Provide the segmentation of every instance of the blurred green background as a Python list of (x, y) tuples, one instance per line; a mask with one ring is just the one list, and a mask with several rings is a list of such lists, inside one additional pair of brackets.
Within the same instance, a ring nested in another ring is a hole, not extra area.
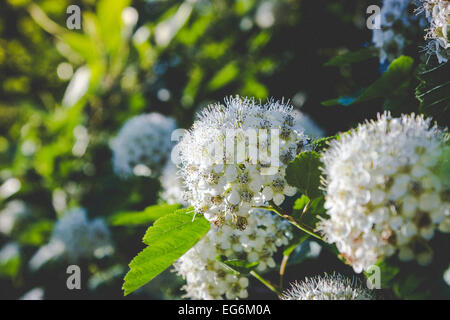
[[(323, 67), (324, 63), (337, 54), (367, 46), (371, 39), (371, 31), (366, 28), (366, 7), (374, 1), (314, 0), (197, 0), (185, 1), (159, 0), (137, 1), (52, 1), (4, 0), (1, 5), (0, 20), (0, 211), (13, 201), (22, 201), (28, 213), (8, 234), (0, 233), (0, 248), (11, 242), (18, 244), (20, 255), (0, 265), (0, 299), (17, 299), (33, 288), (44, 288), (45, 298), (69, 299), (74, 298), (122, 298), (122, 280), (128, 262), (144, 247), (140, 240), (146, 229), (141, 227), (111, 227), (115, 250), (114, 255), (102, 259), (81, 261), (83, 289), (71, 291), (65, 287), (67, 264), (51, 263), (35, 273), (29, 270), (28, 261), (41, 246), (48, 242), (54, 222), (69, 208), (85, 207), (90, 218), (107, 217), (122, 211), (140, 210), (159, 201), (160, 182), (156, 179), (141, 177), (125, 180), (116, 177), (112, 169), (109, 143), (126, 120), (135, 115), (150, 112), (157, 112), (174, 117), (181, 128), (189, 127), (197, 111), (208, 104), (236, 94), (264, 99), (271, 97), (289, 99), (294, 106), (307, 114), (330, 135), (347, 129), (383, 110), (379, 100), (362, 103), (355, 107), (324, 107), (320, 102), (351, 92), (368, 85), (380, 76), (377, 57), (360, 63), (333, 68)], [(286, 281), (333, 270), (353, 274), (335, 256), (323, 250), (318, 259), (304, 261), (301, 268), (289, 267)], [(143, 289), (127, 298), (179, 298), (181, 280), (167, 270)], [(81, 30), (68, 30), (66, 8), (72, 4), (78, 5), (82, 11)], [(251, 284), (250, 298), (276, 298), (257, 282)], [(416, 108), (413, 101), (409, 111)]]

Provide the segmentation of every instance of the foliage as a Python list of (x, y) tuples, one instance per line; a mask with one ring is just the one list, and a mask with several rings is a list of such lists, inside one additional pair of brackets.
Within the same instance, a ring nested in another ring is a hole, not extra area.
[(153, 226), (148, 229), (142, 241), (149, 246), (136, 256), (130, 264), (130, 270), (125, 277), (123, 287), (126, 296), (151, 280), (175, 262), (180, 257), (200, 240), (208, 231), (210, 226), (207, 220), (203, 217), (194, 213), (192, 208), (176, 211), (172, 214), (165, 215), (156, 221)]
[(113, 215), (109, 218), (111, 225), (118, 226), (123, 226), (144, 225), (153, 222), (162, 217), (180, 208), (180, 205), (177, 204), (173, 205), (163, 204), (165, 205), (156, 205), (148, 207), (143, 211), (139, 212), (121, 212)]
[(311, 199), (314, 199), (322, 195), (321, 191), (319, 190), (320, 182), (320, 177), (321, 173), (319, 168), (321, 164), (320, 156), (317, 152), (311, 151), (301, 153), (293, 162), (291, 162), (286, 170), (287, 172), (287, 182), (291, 185), (297, 187), (300, 191)]
[(343, 96), (339, 98), (323, 102), (323, 105), (328, 106), (332, 106), (338, 104), (346, 106), (367, 101), (372, 99), (381, 98), (392, 99), (401, 95), (403, 90), (408, 90), (412, 72), (414, 69), (414, 61), (411, 57), (403, 56), (393, 61), (383, 75), (367, 88), (351, 96)]
[[(313, 141), (311, 151), (300, 154), (288, 167), (288, 182), (297, 187), (300, 193), (281, 208), (289, 216), (314, 230), (319, 218), (325, 216), (324, 195), (320, 188), (320, 153), (327, 148), (329, 142), (358, 123), (384, 109), (397, 113), (423, 112), (442, 125), (448, 125), (448, 64), (439, 66), (424, 63), (419, 54), (399, 57), (380, 75), (377, 54), (367, 42), (372, 34), (360, 22), (370, 1), (302, 0), (132, 1), (128, 0), (26, 1), (5, 0), (0, 13), (0, 214), (15, 199), (26, 204), (27, 212), (8, 234), (0, 232), (0, 249), (12, 241), (18, 244), (20, 255), (0, 265), (0, 298), (16, 299), (35, 287), (44, 287), (46, 298), (71, 299), (76, 295), (58, 284), (65, 283), (65, 263), (50, 263), (37, 273), (31, 272), (28, 263), (35, 253), (49, 242), (55, 223), (72, 207), (85, 207), (90, 218), (105, 218), (111, 230), (116, 252), (112, 256), (76, 262), (86, 271), (86, 289), (78, 298), (122, 298), (121, 286), (128, 262), (134, 258), (124, 284), (126, 295), (152, 280), (154, 287), (137, 291), (136, 297), (180, 298), (180, 279), (163, 271), (198, 241), (210, 228), (205, 219), (191, 210), (177, 211), (181, 205), (162, 203), (160, 181), (154, 178), (136, 177), (126, 180), (116, 176), (111, 165), (110, 143), (125, 121), (135, 115), (150, 112), (158, 112), (176, 118), (179, 128), (189, 128), (197, 112), (208, 104), (234, 94), (265, 99), (271, 96), (290, 99), (294, 106), (309, 116), (331, 136)], [(297, 229), (291, 242), (278, 256), (289, 260), (284, 281), (296, 279), (325, 268), (348, 270), (336, 256), (336, 248), (324, 246), (329, 250), (316, 261), (307, 261), (299, 248), (312, 237)], [(419, 297), (416, 292), (431, 289), (429, 297), (442, 297), (442, 293), (433, 286), (424, 285), (425, 272), (408, 273), (408, 277), (395, 279), (401, 268), (395, 262), (393, 267), (383, 266), (385, 285), (401, 298)], [(82, 30), (66, 29), (66, 7), (75, 3), (82, 8)], [(235, 272), (249, 274), (258, 264), (240, 260), (223, 260), (218, 256), (219, 261)], [(122, 16), (128, 6), (135, 8), (139, 17), (136, 24), (125, 22)], [(2, 188), (9, 181), (19, 181), (19, 189), (5, 195)], [(272, 23), (261, 22), (265, 2), (269, 4)], [(431, 268), (433, 274), (442, 274), (446, 260)], [(279, 279), (279, 271), (275, 270), (263, 275), (272, 281)], [(449, 165), (444, 153), (442, 171), (446, 174)], [(173, 287), (174, 292), (162, 294), (162, 286)], [(146, 228), (144, 249), (139, 245)]]

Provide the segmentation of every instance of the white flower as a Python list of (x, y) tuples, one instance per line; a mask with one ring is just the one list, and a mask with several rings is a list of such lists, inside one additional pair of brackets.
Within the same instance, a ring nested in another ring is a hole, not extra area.
[(206, 236), (184, 255), (174, 264), (176, 270), (186, 281), (184, 288), (187, 297), (194, 299), (228, 299), (247, 298), (248, 294), (247, 289), (249, 282), (248, 278), (244, 276), (237, 276), (231, 273), (216, 259), (219, 255), (226, 260), (238, 259), (252, 263), (258, 262), (256, 270), (261, 272), (276, 266), (273, 256), (279, 246), (288, 245), (288, 241), (292, 236), (289, 223), (268, 211), (260, 209), (254, 209), (246, 221), (247, 227), (244, 231), (225, 225), (219, 228), (213, 227)]
[(0, 199), (6, 199), (10, 197), (16, 193), (21, 189), (21, 183), (19, 179), (13, 177), (9, 177), (4, 183), (0, 185)]
[(415, 39), (420, 34), (420, 30), (424, 28), (426, 24), (426, 19), (418, 16), (414, 13), (414, 6), (415, 2), (410, 0), (384, 0), (383, 5), (381, 9), (380, 16), (381, 29), (374, 29), (372, 41), (376, 48), (380, 50), (380, 63), (390, 62), (397, 58), (403, 54), (406, 46), (410, 43), (415, 41)]
[(48, 244), (40, 248), (30, 261), (30, 266), (32, 270), (36, 270), (49, 261), (63, 256), (70, 262), (76, 262), (83, 258), (90, 258), (92, 257), (101, 258), (112, 253), (114, 249), (113, 248), (108, 227), (103, 219), (99, 218), (89, 221), (85, 210), (80, 208), (70, 210), (55, 224), (50, 241)]
[(12, 260), (15, 259), (20, 259), (20, 253), (19, 246), (16, 242), (11, 242), (6, 244), (1, 248), (0, 253), (0, 266), (6, 265), (8, 263)]
[(289, 186), (285, 179), (285, 167), (302, 149), (305, 143), (303, 133), (295, 130), (295, 120), (290, 106), (278, 101), (270, 101), (264, 105), (258, 104), (253, 100), (237, 98), (225, 99), (225, 105), (211, 105), (202, 112), (190, 131), (182, 139), (177, 147), (180, 152), (181, 168), (181, 175), (187, 186), (190, 202), (198, 213), (202, 213), (209, 221), (236, 221), (241, 217), (247, 217), (250, 209), (256, 206), (265, 206), (271, 201), (280, 206), (285, 197), (295, 195), (295, 189)]
[(449, 287), (450, 285), (450, 265), (444, 273), (443, 278), (445, 282)]
[(7, 203), (5, 207), (0, 213), (0, 232), (6, 235), (10, 235), (13, 230), (18, 223), (25, 217), (29, 214), (26, 206), (24, 202), (20, 200), (14, 200)]
[(444, 49), (437, 40), (429, 39), (424, 49), (427, 55), (431, 56), (435, 55), (438, 60), (438, 64), (445, 63), (450, 59), (450, 50), (448, 49)]
[(420, 11), (424, 11), (425, 15), (429, 22), (429, 28), (425, 30), (427, 31), (426, 38), (429, 42), (426, 48), (429, 54), (434, 54), (437, 56), (439, 63), (447, 62), (450, 57), (450, 35), (449, 31), (450, 27), (450, 2), (447, 0), (420, 0), (422, 4)]
[(158, 175), (168, 159), (172, 146), (171, 137), (172, 131), (176, 129), (176, 124), (174, 119), (157, 113), (151, 113), (143, 115), (136, 116), (127, 121), (118, 134), (112, 143), (113, 159), (114, 167), (117, 173), (124, 176), (139, 175)]
[(64, 94), (62, 101), (63, 106), (67, 107), (71, 107), (75, 105), (88, 91), (91, 77), (91, 71), (88, 66), (80, 66), (73, 75), (71, 80), (68, 85)]
[(433, 252), (428, 243), (438, 229), (442, 232), (449, 232), (450, 210), (449, 192), (435, 170), (442, 152), (443, 133), (435, 126), (431, 126), (431, 120), (415, 115), (392, 118), (389, 113), (378, 116), (378, 120), (359, 125), (357, 129), (341, 135), (339, 140), (333, 141), (323, 155), (326, 196), (325, 207), (330, 218), (321, 222), (319, 226), (329, 242), (335, 243), (341, 254), (354, 269), (358, 273), (372, 266), (380, 259), (391, 256), (397, 252), (401, 260), (415, 259), (421, 265), (427, 264), (431, 261)]
[(293, 283), (291, 289), (284, 292), (282, 296), (282, 300), (375, 300), (375, 295), (372, 290), (365, 287), (355, 278), (352, 280), (342, 275), (338, 274), (329, 275), (325, 273), (325, 276), (318, 276), (311, 278), (307, 278), (303, 281), (299, 283), (297, 282)]
[(255, 17), (256, 24), (262, 29), (269, 28), (274, 24), (276, 20), (274, 11), (275, 3), (270, 1), (263, 1), (258, 7)]
[(20, 300), (43, 300), (44, 298), (44, 289), (40, 287), (37, 287), (33, 289), (24, 294), (23, 296), (18, 299)]
[(188, 206), (187, 198), (185, 200), (186, 189), (183, 183), (182, 179), (178, 174), (178, 170), (176, 166), (172, 161), (168, 161), (162, 172), (160, 179), (161, 185), (163, 190), (160, 195), (163, 200), (169, 204), (180, 204), (186, 207)]

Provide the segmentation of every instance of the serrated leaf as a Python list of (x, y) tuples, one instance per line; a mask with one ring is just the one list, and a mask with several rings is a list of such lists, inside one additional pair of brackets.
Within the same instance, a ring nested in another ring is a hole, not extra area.
[(159, 274), (171, 265), (198, 242), (210, 229), (210, 224), (203, 216), (194, 214), (193, 208), (180, 210), (171, 214), (166, 215), (157, 220), (152, 227), (149, 228), (146, 234), (145, 239), (148, 246), (133, 259), (129, 266), (130, 270), (124, 278), (123, 290), (125, 295), (129, 294), (150, 281)]
[(180, 218), (178, 223), (174, 224), (172, 219), (160, 219), (155, 222), (154, 226), (159, 225), (157, 226), (165, 231), (156, 233), (152, 228), (148, 228), (143, 238), (143, 243), (149, 245), (155, 242), (160, 241), (166, 237), (171, 237), (173, 233), (183, 230), (186, 226), (191, 224), (194, 220), (194, 215), (196, 220), (198, 219), (205, 220), (201, 215), (196, 216), (194, 213), (194, 207), (189, 207), (191, 208), (177, 210), (170, 215), (181, 215), (182, 219)]
[(156, 205), (148, 207), (144, 211), (126, 212), (121, 212), (114, 215), (109, 218), (110, 224), (114, 226), (130, 226), (143, 225), (148, 224), (155, 221), (161, 217), (167, 214), (172, 213), (180, 208), (179, 204), (172, 205), (166, 204), (161, 205)]
[(319, 189), (320, 183), (320, 177), (321, 173), (320, 169), (321, 163), (319, 153), (312, 151), (308, 151), (300, 154), (289, 164), (286, 170), (286, 178), (289, 185), (297, 187), (299, 191), (306, 195), (311, 199), (315, 199), (323, 194)]
[(374, 47), (366, 47), (355, 51), (351, 51), (334, 57), (324, 64), (324, 66), (341, 66), (345, 65), (359, 62), (367, 60), (373, 58), (377, 56), (377, 52), (372, 48)]

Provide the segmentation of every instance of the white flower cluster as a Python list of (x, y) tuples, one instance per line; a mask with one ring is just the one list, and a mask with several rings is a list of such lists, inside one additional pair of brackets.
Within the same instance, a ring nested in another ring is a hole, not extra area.
[(30, 265), (31, 269), (35, 270), (39, 269), (42, 265), (53, 259), (63, 256), (70, 262), (76, 262), (83, 258), (88, 258), (92, 257), (101, 258), (112, 253), (114, 249), (112, 243), (108, 227), (103, 219), (99, 218), (89, 221), (85, 210), (81, 208), (70, 209), (62, 218), (60, 218), (54, 227), (50, 241), (48, 244), (40, 248), (30, 261)]
[(248, 298), (247, 288), (250, 280), (244, 276), (237, 276), (231, 273), (216, 259), (219, 255), (227, 260), (238, 259), (252, 263), (259, 262), (255, 270), (262, 272), (269, 268), (275, 267), (273, 256), (279, 246), (286, 245), (292, 236), (290, 225), (279, 217), (266, 210), (258, 209), (253, 209), (248, 221), (248, 227), (243, 231), (225, 225), (220, 228), (212, 228), (207, 235), (184, 255), (174, 264), (176, 270), (187, 282), (185, 286), (186, 296), (195, 299), (227, 299)]
[[(263, 105), (257, 103), (253, 100), (238, 98), (225, 99), (225, 105), (218, 104), (209, 106), (202, 112), (190, 131), (186, 133), (178, 145), (181, 163), (181, 175), (187, 186), (190, 203), (195, 207), (196, 212), (204, 214), (207, 219), (217, 225), (222, 225), (230, 219), (239, 227), (245, 227), (245, 221), (251, 208), (257, 206), (265, 206), (271, 199), (277, 206), (284, 202), (285, 196), (293, 196), (296, 192), (295, 188), (288, 185), (285, 179), (285, 170), (288, 164), (302, 149), (305, 143), (304, 134), (294, 129), (295, 122), (292, 113), (292, 107), (278, 101), (270, 101)], [(235, 142), (237, 142), (237, 152), (235, 152)]]
[(178, 174), (178, 170), (176, 166), (172, 161), (168, 161), (162, 172), (162, 174), (160, 178), (160, 182), (163, 190), (160, 195), (163, 200), (169, 204), (180, 204), (186, 207), (189, 206), (186, 198), (185, 200), (186, 190), (181, 178)]
[(282, 296), (282, 300), (375, 300), (375, 296), (374, 292), (361, 284), (360, 281), (355, 278), (352, 280), (340, 274), (335, 274), (331, 275), (325, 274), (325, 276), (318, 276), (311, 278), (307, 278), (303, 281), (299, 283), (297, 282), (293, 283), (291, 289), (284, 292)]
[(358, 273), (372, 266), (381, 258), (391, 256), (398, 251), (398, 257), (404, 261), (416, 259), (419, 264), (426, 265), (432, 260), (433, 252), (428, 243), (437, 229), (443, 232), (450, 232), (450, 201), (449, 190), (436, 172), (442, 151), (443, 132), (430, 124), (431, 120), (415, 115), (392, 118), (388, 112), (378, 116), (378, 120), (359, 125), (357, 129), (341, 135), (340, 139), (333, 141), (323, 156), (326, 193), (325, 207), (330, 218), (321, 222), (318, 227), (325, 235), (328, 241), (336, 244), (341, 254), (354, 269)]
[(447, 62), (450, 57), (450, 1), (446, 0), (421, 0), (422, 4), (421, 11), (425, 11), (425, 15), (429, 22), (429, 27), (427, 31), (426, 39), (429, 39), (427, 47), (429, 53), (437, 56), (439, 63)]
[(176, 123), (174, 119), (158, 113), (151, 113), (133, 117), (124, 124), (117, 136), (112, 143), (113, 159), (114, 168), (119, 175), (126, 176), (136, 175), (141, 176), (154, 176), (158, 175), (167, 161), (172, 148), (171, 135), (176, 128)]
[(415, 1), (407, 0), (384, 0), (383, 5), (381, 9), (380, 16), (381, 29), (374, 29), (372, 41), (376, 48), (380, 50), (380, 63), (390, 62), (402, 55), (408, 43), (417, 37), (426, 25), (426, 21), (423, 17), (417, 16), (414, 12), (414, 8)]

